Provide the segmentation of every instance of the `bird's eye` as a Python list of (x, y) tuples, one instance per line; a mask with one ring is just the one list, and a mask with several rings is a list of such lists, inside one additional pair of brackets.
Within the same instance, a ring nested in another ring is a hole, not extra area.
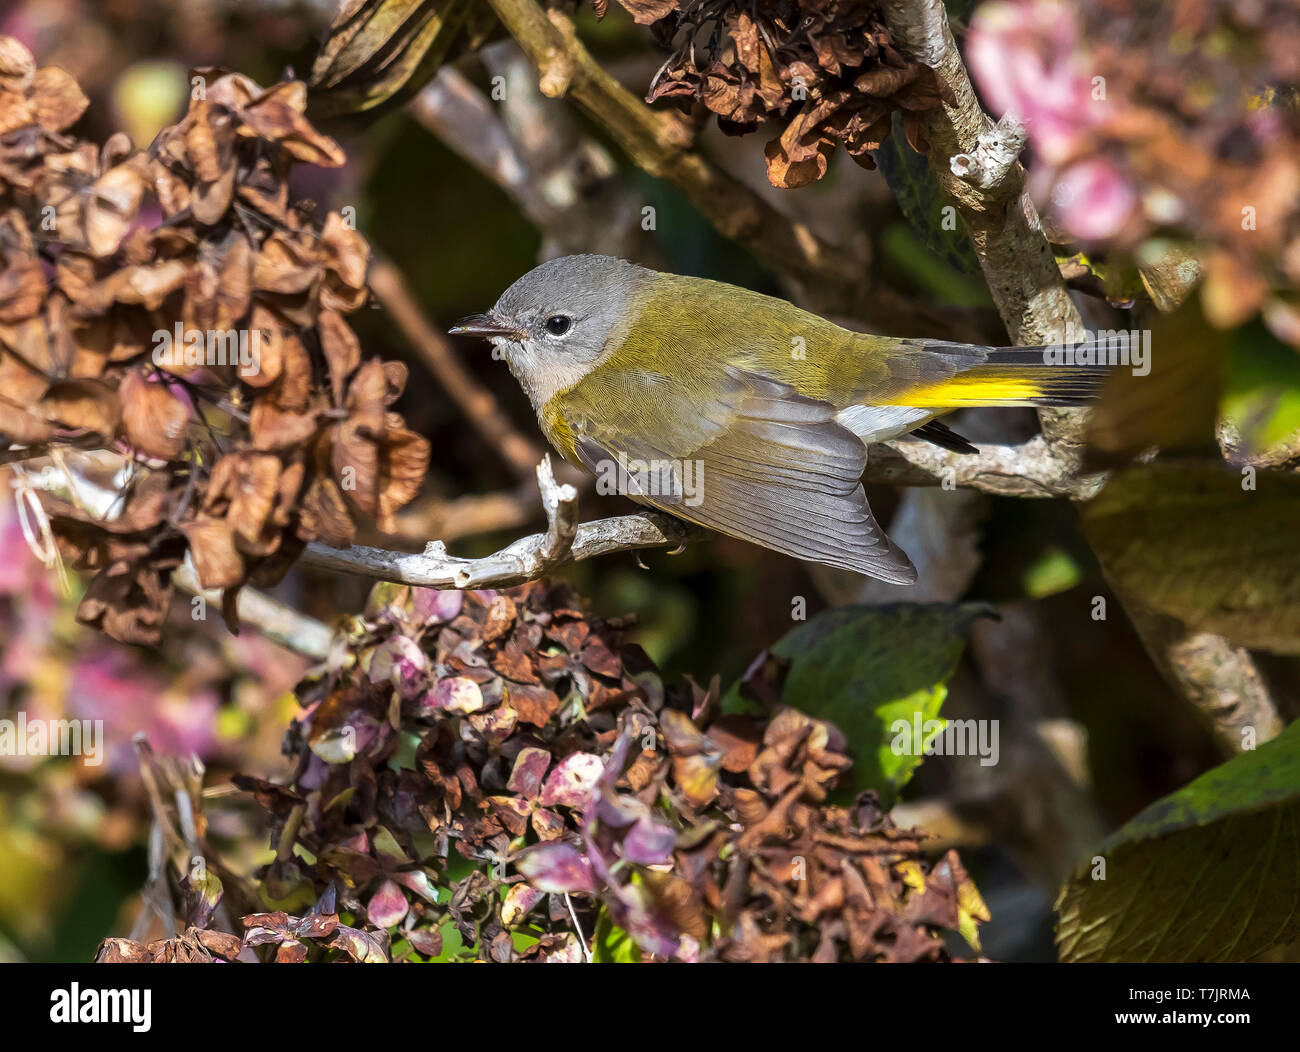
[(571, 320), (568, 316), (562, 315), (554, 315), (546, 319), (544, 326), (547, 332), (553, 336), (559, 337), (565, 335), (569, 330), (571, 326)]

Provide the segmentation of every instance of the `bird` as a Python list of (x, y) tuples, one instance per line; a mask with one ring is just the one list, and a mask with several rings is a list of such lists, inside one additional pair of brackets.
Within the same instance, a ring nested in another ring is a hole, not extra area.
[(869, 507), (862, 482), (869, 444), (911, 434), (962, 454), (977, 448), (936, 418), (947, 412), (970, 406), (1075, 406), (1093, 398), (1109, 370), (1090, 364), (1050, 364), (1043, 348), (1001, 348), (913, 338), (894, 338), (851, 331), (780, 299), (713, 280), (661, 272), (606, 255), (580, 254), (548, 260), (517, 279), (488, 312), (463, 319), (449, 332), (487, 338), (507, 364), (535, 410), (541, 431), (564, 459), (618, 485), (631, 499), (693, 523), (797, 558), (899, 584), (914, 583), (918, 574), (908, 555), (888, 537)]

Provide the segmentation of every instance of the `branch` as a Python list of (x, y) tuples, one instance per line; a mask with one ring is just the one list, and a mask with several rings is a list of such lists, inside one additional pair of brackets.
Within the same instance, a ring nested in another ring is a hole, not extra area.
[(640, 223), (642, 202), (625, 180), (617, 178), (617, 167), (608, 150), (588, 134), (567, 108), (554, 106), (541, 95), (531, 63), (511, 39), (482, 47), (478, 56), (490, 74), (504, 79), (504, 100), (492, 101), (455, 67), (445, 65), (408, 107), (416, 120), (511, 197), (543, 237), (542, 258), (582, 252), (596, 252), (624, 258), (643, 258), (654, 253), (654, 243)]
[(1019, 445), (982, 445), (978, 454), (956, 454), (926, 442), (910, 439), (897, 439), (888, 444), (869, 446), (868, 467), (863, 481), (908, 486), (943, 486), (947, 488), (968, 488), (995, 495), (1031, 498), (1068, 497), (1074, 499), (1089, 499), (1105, 484), (1102, 475), (1079, 476), (1073, 459), (1064, 455), (1040, 434)]
[(998, 311), (1015, 343), (1030, 346), (1059, 342), (1082, 329), (1082, 321), (1067, 292), (1034, 205), (1024, 188), (1024, 170), (1015, 158), (1024, 142), (1024, 131), (1008, 120), (995, 127), (981, 108), (948, 24), (942, 0), (885, 0), (885, 16), (900, 47), (936, 70), (955, 94), (955, 102), (917, 115), (929, 150), (929, 162), (942, 189), (953, 198), (965, 222)]
[(822, 242), (807, 227), (776, 210), (742, 182), (725, 173), (692, 149), (694, 134), (691, 124), (676, 113), (654, 110), (620, 84), (596, 62), (578, 38), (571, 18), (557, 10), (546, 11), (534, 0), (489, 0), (497, 15), (540, 72), (540, 91), (549, 98), (571, 97), (648, 174), (672, 182), (722, 235), (746, 248), (773, 271), (793, 277), (806, 286), (815, 287), (828, 302), (850, 310), (863, 283), (864, 261)]
[[(240, 623), (249, 625), (277, 644), (314, 660), (322, 660), (327, 656), (332, 633), (329, 626), (253, 588), (243, 588), (237, 597), (237, 612)], [(61, 463), (57, 469), (30, 473), (24, 477), (30, 489), (62, 496), (75, 496), (79, 502), (92, 504), (100, 517), (111, 518), (122, 509), (119, 494)], [(183, 591), (200, 596), (216, 609), (222, 608), (221, 592), (202, 588), (188, 553), (185, 562), (172, 573), (172, 582)]]
[[(431, 541), (420, 554), (364, 546), (336, 549), (317, 543), (309, 544), (301, 559), (304, 565), (422, 587), (448, 589), (507, 587), (531, 581), (562, 565), (612, 553), (681, 546), (688, 539), (705, 533), (664, 513), (649, 510), (577, 525), (577, 489), (555, 483), (548, 454), (536, 469), (548, 523), (548, 532), (523, 537), (493, 555), (477, 559), (450, 556), (443, 540)], [(1077, 478), (1052, 456), (1041, 435), (1020, 446), (988, 446), (976, 455), (957, 456), (923, 442), (907, 441), (871, 446), (864, 482), (914, 486), (954, 486), (1007, 496), (1034, 497), (1078, 496), (1101, 485), (1098, 477)]]
[[(902, 49), (934, 68), (953, 90), (956, 102), (919, 115), (931, 166), (942, 188), (951, 195), (964, 219), (996, 305), (1015, 343), (1033, 346), (1068, 340), (1083, 328), (1043, 232), (1035, 206), (1024, 189), (1024, 170), (1015, 158), (1024, 142), (1024, 130), (1011, 118), (993, 125), (980, 106), (949, 27), (942, 0), (885, 0), (885, 16)], [(1152, 626), (1139, 605), (1122, 597), (1156, 665), (1181, 694), (1215, 725), (1220, 740), (1241, 748), (1239, 711), (1248, 711), (1262, 742), (1269, 728), (1280, 727), (1277, 711), (1249, 652), (1175, 622)], [(1037, 463), (1045, 481), (1072, 475), (1081, 461), (1083, 446), (1081, 410), (1040, 410), (1045, 458)], [(1096, 492), (1085, 478), (1082, 491), (1065, 494), (1082, 500)], [(960, 473), (962, 457), (952, 457), (944, 467)]]
[(432, 541), (422, 553), (412, 554), (360, 546), (337, 550), (318, 543), (309, 544), (301, 559), (305, 565), (434, 589), (466, 589), (513, 586), (537, 579), (556, 567), (610, 553), (671, 546), (680, 550), (691, 531), (669, 515), (650, 511), (577, 525), (578, 495), (576, 488), (555, 482), (548, 453), (536, 469), (548, 526), (546, 532), (523, 537), (495, 554), (475, 560), (448, 555), (444, 541)]
[(957, 154), (950, 159), (949, 167), (954, 175), (975, 189), (994, 194), (1017, 185), (1019, 180), (1016, 171), (1019, 156), (1026, 142), (1026, 129), (1013, 115), (1007, 114), (992, 129), (977, 136), (977, 145), (974, 152)]
[(500, 452), (517, 475), (528, 478), (542, 453), (540, 447), (519, 432), (499, 406), (494, 396), (460, 362), (446, 337), (430, 323), (408, 289), (399, 271), (388, 260), (376, 259), (371, 266), (368, 279), (371, 290), (404, 334), (421, 359), (490, 446)]
[[(253, 588), (243, 588), (237, 596), (237, 616), (240, 625), (248, 625), (281, 647), (317, 661), (324, 660), (328, 655), (332, 632), (329, 626)], [(201, 597), (215, 609), (221, 609), (222, 597), (219, 591), (202, 588), (188, 553), (184, 564), (172, 573), (172, 582), (183, 591)]]

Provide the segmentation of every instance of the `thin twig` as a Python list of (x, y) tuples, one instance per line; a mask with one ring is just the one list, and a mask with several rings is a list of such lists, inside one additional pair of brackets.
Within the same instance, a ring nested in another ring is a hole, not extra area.
[(592, 956), (585, 937), (574, 906), (570, 894), (566, 892), (563, 897), (580, 946), (586, 963), (592, 963)]
[(694, 131), (689, 122), (676, 113), (655, 110), (622, 86), (596, 62), (578, 38), (571, 17), (558, 10), (546, 10), (534, 0), (488, 0), (500, 19), (540, 72), (540, 91), (549, 98), (569, 97), (600, 125), (645, 172), (673, 183), (724, 236), (742, 245), (776, 273), (792, 276), (805, 286), (815, 286), (828, 306), (834, 302), (846, 311), (859, 300), (865, 271), (864, 262), (820, 240), (808, 227), (776, 210), (752, 190), (705, 159), (693, 146)]
[(530, 477), (542, 452), (540, 447), (519, 432), (499, 406), (494, 396), (460, 362), (446, 337), (430, 322), (408, 289), (398, 269), (386, 260), (376, 259), (370, 268), (369, 283), (371, 290), (407, 338), (421, 359), (491, 447), (498, 450), (519, 477)]

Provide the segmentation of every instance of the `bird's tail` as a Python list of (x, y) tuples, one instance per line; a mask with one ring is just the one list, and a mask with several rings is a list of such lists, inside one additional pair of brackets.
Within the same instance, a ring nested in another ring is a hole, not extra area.
[(1117, 365), (1130, 363), (1128, 353), (1117, 348), (1112, 340), (1091, 340), (1076, 345), (997, 348), (975, 348), (967, 345), (927, 342), (925, 350), (956, 360), (953, 374), (931, 383), (923, 382), (896, 396), (898, 403), (920, 408), (957, 408), (977, 406), (1080, 406), (1096, 398), (1102, 385)]

